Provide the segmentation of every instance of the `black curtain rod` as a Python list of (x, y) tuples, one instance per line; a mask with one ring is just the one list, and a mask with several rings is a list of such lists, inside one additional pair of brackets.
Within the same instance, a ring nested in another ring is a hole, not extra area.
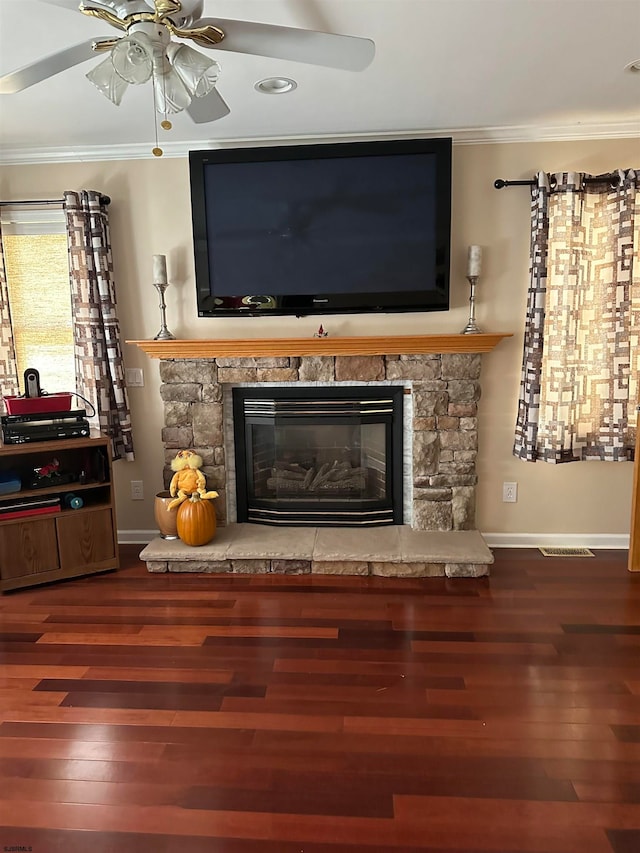
[[(533, 186), (538, 182), (534, 179), (528, 180), (508, 180), (498, 179), (494, 181), (494, 188), (499, 189), (514, 186)], [(584, 179), (584, 182), (590, 184), (602, 183), (608, 180), (614, 185), (618, 184), (620, 180), (619, 174), (613, 174), (609, 176), (588, 177)]]
[[(43, 199), (39, 200), (4, 200), (0, 201), (0, 206), (35, 205), (60, 205), (64, 204), (64, 199)], [(111, 201), (110, 197), (102, 195), (100, 198), (100, 204), (109, 205)]]

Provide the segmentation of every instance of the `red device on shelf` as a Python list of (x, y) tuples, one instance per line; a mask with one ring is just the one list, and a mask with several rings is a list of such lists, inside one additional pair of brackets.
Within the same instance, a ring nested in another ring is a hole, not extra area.
[(41, 391), (39, 371), (34, 368), (27, 368), (24, 373), (24, 382), (25, 392), (24, 396), (5, 396), (4, 399), (8, 415), (26, 415), (69, 411), (71, 405), (71, 393), (46, 394)]
[(71, 399), (72, 395), (69, 393), (59, 393), (36, 397), (27, 397), (5, 396), (4, 401), (9, 415), (39, 414), (43, 413), (68, 411), (71, 406)]

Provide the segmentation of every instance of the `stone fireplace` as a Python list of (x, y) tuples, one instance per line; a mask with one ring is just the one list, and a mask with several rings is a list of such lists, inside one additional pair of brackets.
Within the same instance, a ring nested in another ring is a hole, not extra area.
[(235, 495), (229, 495), (229, 484), (235, 484), (235, 473), (227, 464), (228, 451), (225, 447), (225, 418), (232, 417), (232, 411), (224, 411), (224, 386), (309, 385), (336, 387), (336, 383), (378, 386), (394, 383), (402, 384), (411, 397), (411, 418), (405, 443), (410, 462), (410, 510), (403, 522), (418, 530), (446, 531), (474, 529), (477, 440), (477, 407), (480, 394), (479, 378), (481, 364), (478, 352), (407, 355), (270, 357), (161, 360), (160, 369), (165, 415), (162, 436), (165, 448), (165, 486), (171, 479), (170, 462), (179, 448), (194, 447), (202, 456), (208, 484), (220, 492), (221, 498), (217, 503), (220, 524), (234, 519)]
[[(490, 351), (504, 335), (455, 336), (405, 338), (406, 346), (418, 341), (415, 353), (396, 351), (402, 339), (326, 339), (312, 342), (293, 339), (269, 342), (272, 355), (264, 352), (267, 341), (215, 342), (136, 342), (160, 360), (161, 394), (164, 404), (165, 486), (171, 478), (170, 462), (179, 448), (195, 448), (202, 457), (208, 486), (220, 492), (216, 505), (221, 531), (211, 545), (219, 549), (228, 544), (226, 561), (212, 560), (220, 566), (230, 565), (229, 539), (256, 525), (237, 524), (236, 467), (234, 458), (232, 389), (348, 389), (354, 387), (381, 390), (401, 387), (404, 400), (403, 525), (386, 529), (386, 543), (407, 536), (423, 554), (424, 571), (416, 570), (405, 572), (407, 549), (384, 563), (395, 563), (399, 574), (486, 574), (492, 558), (475, 527), (476, 463), (478, 440), (477, 415), (480, 387), (481, 352)], [(143, 553), (151, 570), (166, 570), (171, 561), (164, 564), (152, 542)], [(389, 352), (372, 352), (361, 342), (354, 354), (342, 354), (345, 342), (374, 341)], [(483, 554), (463, 558), (459, 546), (480, 540)], [(176, 563), (195, 557), (193, 552), (177, 555), (182, 543), (164, 543), (174, 547)], [(264, 528), (256, 548), (268, 551), (269, 531)], [(353, 561), (368, 566), (367, 574), (384, 561), (373, 559)], [(434, 559), (427, 553), (430, 541), (441, 556)], [(452, 543), (454, 557), (449, 556), (445, 542)], [(439, 338), (447, 345), (434, 352)], [(277, 571), (269, 564), (264, 571)]]

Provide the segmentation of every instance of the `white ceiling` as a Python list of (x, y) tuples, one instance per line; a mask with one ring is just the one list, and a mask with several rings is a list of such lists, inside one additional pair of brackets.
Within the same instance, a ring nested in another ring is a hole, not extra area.
[[(214, 123), (196, 126), (184, 112), (175, 117), (172, 132), (158, 131), (165, 156), (182, 155), (188, 150), (242, 141), (435, 135), (451, 135), (458, 141), (561, 139), (640, 136), (640, 72), (625, 71), (625, 66), (640, 59), (640, 0), (204, 0), (204, 14), (369, 37), (376, 42), (376, 58), (364, 72), (343, 71), (228, 52), (211, 52), (222, 66), (218, 87), (232, 113)], [(0, 96), (0, 155), (5, 163), (150, 157), (156, 135), (150, 84), (130, 88), (119, 108), (110, 103), (85, 79), (85, 73), (102, 59), (92, 59), (17, 94)], [(120, 34), (108, 25), (77, 12), (35, 0), (0, 0), (0, 75), (89, 38)], [(253, 87), (258, 80), (272, 76), (293, 77), (299, 85), (293, 93), (275, 96), (258, 94)]]

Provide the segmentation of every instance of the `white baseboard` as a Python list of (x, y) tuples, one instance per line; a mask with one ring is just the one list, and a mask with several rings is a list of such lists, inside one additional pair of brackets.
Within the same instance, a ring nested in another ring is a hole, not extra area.
[(159, 530), (134, 530), (118, 530), (117, 533), (118, 544), (135, 544), (146, 545), (159, 535)]
[(594, 534), (590, 533), (572, 534), (524, 533), (483, 533), (483, 537), (490, 548), (528, 548), (549, 547), (584, 547), (594, 549), (629, 549), (630, 534)]
[[(537, 533), (481, 533), (489, 548), (524, 548), (551, 547), (583, 547), (595, 549), (629, 549), (630, 534), (559, 534)], [(134, 530), (118, 530), (118, 543), (123, 544), (134, 544), (147, 545), (160, 534), (157, 530)]]

